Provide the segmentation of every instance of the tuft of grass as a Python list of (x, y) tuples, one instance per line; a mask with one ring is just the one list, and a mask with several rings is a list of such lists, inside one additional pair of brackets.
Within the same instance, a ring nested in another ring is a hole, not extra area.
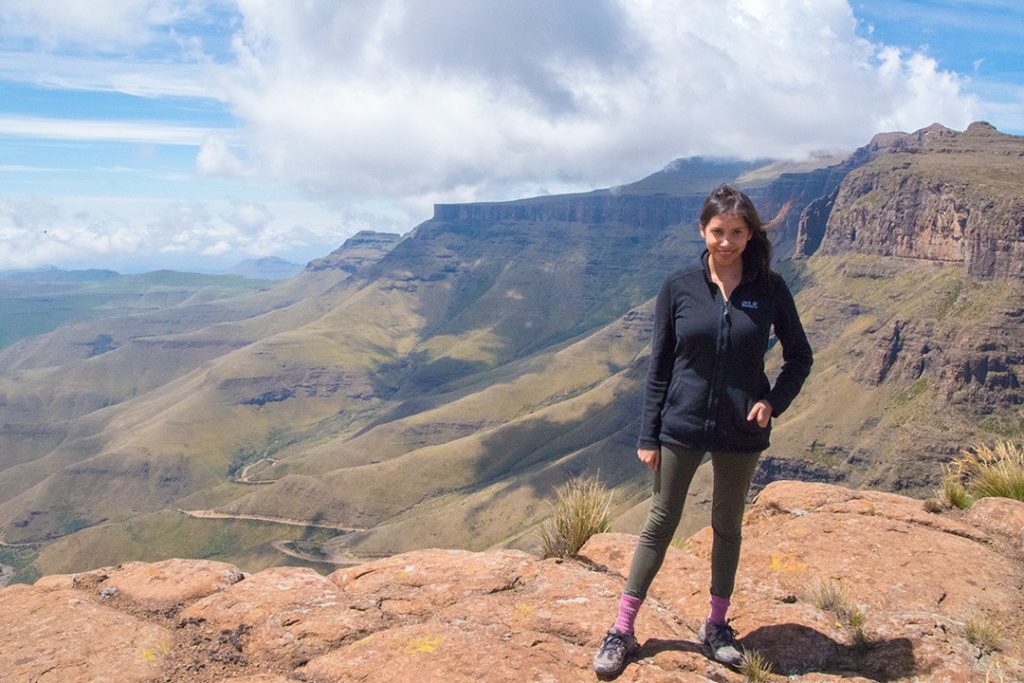
[(543, 557), (574, 557), (592, 535), (608, 531), (610, 527), (609, 510), (613, 496), (597, 478), (592, 479), (573, 479), (557, 489), (553, 516), (542, 525), (540, 531), (541, 548)]
[(819, 579), (811, 589), (812, 603), (819, 609), (837, 614), (846, 608), (847, 595), (844, 587), (838, 581)]
[(944, 468), (945, 474), (942, 481), (942, 496), (953, 506), (964, 509), (970, 506), (976, 499), (986, 497), (1002, 497), (1024, 502), (1024, 446), (1009, 440), (1000, 440), (991, 446), (983, 444), (964, 451)]
[(849, 604), (847, 592), (841, 583), (833, 580), (819, 579), (811, 589), (811, 596), (812, 602), (817, 608), (835, 615), (840, 625), (844, 627), (849, 633), (854, 646), (859, 649), (865, 649), (870, 642), (864, 630), (866, 619), (864, 611), (858, 606)]
[(855, 606), (849, 608), (845, 611), (843, 620), (852, 638), (854, 647), (861, 649), (867, 648), (869, 641), (864, 630), (865, 620), (865, 615), (863, 611), (860, 607)]
[(968, 621), (965, 625), (965, 633), (969, 642), (979, 648), (983, 654), (988, 654), (996, 651), (1000, 649), (1001, 636), (997, 628), (990, 622), (983, 618), (975, 618)]
[(745, 650), (737, 667), (739, 672), (743, 675), (748, 683), (768, 683), (772, 680), (773, 670), (771, 663), (757, 650)]

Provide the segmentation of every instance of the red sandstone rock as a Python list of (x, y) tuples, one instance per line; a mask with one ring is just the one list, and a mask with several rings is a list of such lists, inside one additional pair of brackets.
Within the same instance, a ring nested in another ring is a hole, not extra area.
[(3, 644), (0, 648), (0, 679), (7, 683), (48, 683), (85, 681), (117, 683), (152, 680), (160, 674), (173, 645), (173, 636), (167, 629), (107, 607), (81, 592), (67, 589), (47, 590), (16, 584), (0, 591), (0, 631), (3, 635)]
[(1008, 537), (1017, 545), (1020, 550), (1024, 552), (1024, 502), (1003, 498), (990, 498), (978, 499), (968, 510), (965, 516), (965, 521), (969, 524), (975, 525), (993, 534), (1000, 534)]
[[(1021, 615), (1024, 572), (1018, 560), (993, 545), (991, 537), (970, 524), (924, 512), (920, 501), (886, 493), (851, 490), (829, 485), (776, 482), (765, 488), (748, 511), (744, 531), (744, 545), (731, 615), (745, 645), (766, 653), (778, 672), (796, 674), (844, 668), (887, 680), (901, 680), (927, 670), (930, 681), (982, 680), (992, 659), (1006, 658), (1001, 670), (1008, 680), (1024, 680), (1020, 634), (1024, 631)], [(664, 602), (693, 629), (707, 613), (711, 529), (704, 529), (689, 540), (683, 551), (670, 547), (665, 566), (650, 590), (653, 598)], [(848, 608), (859, 608), (864, 614), (864, 631), (871, 645), (862, 651), (853, 645), (852, 630), (833, 614), (814, 606), (814, 592), (819, 582), (835, 582), (844, 588)], [(979, 657), (979, 648), (966, 640), (965, 624), (980, 619), (999, 626), (1014, 645), (995, 658)], [(625, 574), (631, 556), (599, 536), (592, 539), (582, 551), (583, 556)], [(644, 629), (638, 635), (658, 636)]]
[[(218, 591), (217, 578), (226, 567), (199, 561), (134, 564), (39, 580), (38, 585), (0, 588), (0, 681), (186, 680), (190, 683), (282, 683), (286, 681), (592, 681), (591, 657), (614, 616), (636, 541), (634, 536), (604, 533), (589, 540), (581, 560), (542, 560), (518, 551), (423, 550), (363, 564), (324, 577), (309, 569), (281, 567), (260, 572)], [(870, 680), (957, 682), (1024, 680), (1024, 566), (1013, 540), (1022, 506), (1011, 501), (981, 501), (964, 518), (924, 512), (921, 500), (819, 484), (775, 482), (764, 489), (749, 510), (744, 525), (744, 547), (731, 616), (744, 644), (765, 654), (777, 673), (799, 683), (862, 683)], [(744, 676), (707, 659), (694, 636), (707, 611), (711, 531), (705, 528), (679, 547), (672, 547), (636, 622), (642, 659), (628, 666), (620, 681), (709, 681), (742, 683)], [(815, 589), (820, 581), (843, 586), (846, 617), (816, 605)], [(1000, 649), (991, 653), (966, 637), (970, 621), (997, 629)], [(865, 643), (858, 646), (847, 616), (855, 608), (862, 612)], [(185, 602), (177, 616), (153, 605)], [(116, 586), (121, 597), (104, 601), (98, 593)]]
[(347, 640), (352, 640), (382, 627), (383, 616), (380, 610), (373, 608), (373, 601), (346, 595), (326, 578), (307, 568), (278, 567), (262, 571), (220, 592), (197, 601), (181, 612), (181, 619), (202, 619), (225, 630), (242, 630), (248, 632), (247, 654), (252, 660), (268, 662), (292, 661), (301, 663)]
[(228, 563), (200, 560), (171, 559), (154, 563), (131, 562), (110, 570), (106, 579), (100, 585), (100, 590), (116, 588), (118, 593), (149, 609), (166, 608), (218, 592), (242, 580), (243, 575), (236, 567)]

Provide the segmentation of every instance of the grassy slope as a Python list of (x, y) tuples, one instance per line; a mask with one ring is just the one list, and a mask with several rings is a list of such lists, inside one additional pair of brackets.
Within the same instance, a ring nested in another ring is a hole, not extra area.
[[(1003, 408), (987, 419), (968, 406), (951, 403), (940, 387), (951, 369), (933, 361), (919, 377), (892, 376), (879, 386), (865, 380), (886, 352), (886, 337), (895, 321), (912, 321), (931, 331), (930, 344), (951, 353), (958, 344), (967, 346), (979, 330), (1001, 324), (1002, 312), (1019, 307), (1021, 287), (1005, 281), (977, 282), (969, 279), (962, 265), (848, 255), (844, 256), (815, 256), (798, 266), (802, 289), (796, 300), (816, 351), (815, 368), (802, 393), (775, 431), (775, 446), (770, 452), (800, 459), (821, 467), (842, 471), (850, 484), (895, 489), (926, 495), (940, 473), (940, 463), (949, 459), (948, 444), (966, 445), (996, 436), (1000, 425), (1016, 423), (1021, 409)], [(903, 351), (911, 360), (921, 347), (908, 345)]]

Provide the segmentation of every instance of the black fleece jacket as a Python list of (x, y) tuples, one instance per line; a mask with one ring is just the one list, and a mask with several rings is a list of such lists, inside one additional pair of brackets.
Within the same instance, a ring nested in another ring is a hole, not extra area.
[[(746, 417), (756, 401), (764, 399), (771, 404), (774, 417), (783, 413), (797, 395), (812, 366), (812, 352), (797, 313), (793, 298), (782, 277), (773, 272), (760, 279), (753, 267), (745, 267), (743, 279), (727, 301), (711, 279), (705, 251), (700, 263), (667, 276), (657, 297), (651, 355), (646, 384), (638, 448), (658, 449), (663, 442), (698, 450), (752, 452), (768, 448), (771, 425), (763, 429)], [(773, 388), (763, 370), (772, 327), (782, 346), (784, 364)]]

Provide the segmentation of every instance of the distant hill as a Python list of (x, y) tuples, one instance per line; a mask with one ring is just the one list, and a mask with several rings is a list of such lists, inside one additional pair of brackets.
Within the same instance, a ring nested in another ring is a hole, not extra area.
[(112, 311), (135, 311), (158, 308), (196, 299), (210, 300), (238, 295), (259, 289), (264, 284), (247, 282), (236, 276), (216, 276), (160, 271), (138, 275), (123, 275), (111, 270), (63, 270), (54, 268), (23, 271), (0, 271), (0, 350), (23, 338), (47, 333), (62, 325), (111, 315)]
[(233, 266), (228, 273), (254, 279), (278, 280), (291, 278), (303, 270), (303, 265), (287, 261), (279, 257), (272, 256), (255, 259), (247, 259)]
[[(802, 478), (920, 494), (929, 493), (950, 455), (977, 439), (1024, 435), (1020, 257), (1024, 140), (977, 123), (960, 133), (940, 127), (881, 135), (839, 162), (823, 158), (797, 170), (785, 165), (693, 160), (679, 162), (627, 188), (500, 202), (437, 205), (433, 217), (403, 236), (361, 233), (293, 278), (232, 298), (189, 297), (67, 324), (0, 350), (0, 542), (0, 562), (17, 567), (21, 578), (130, 559), (189, 554), (259, 566), (295, 560), (279, 550), (280, 542), (302, 540), (306, 555), (334, 563), (428, 547), (524, 546), (546, 510), (552, 487), (576, 475), (596, 473), (616, 491), (617, 529), (636, 531), (648, 494), (648, 475), (632, 458), (655, 291), (666, 273), (694, 259), (702, 248), (695, 221), (709, 183), (730, 179), (747, 188), (772, 226), (778, 268), (790, 281), (817, 356), (806, 389), (777, 424), (755, 486), (780, 478)], [(700, 473), (681, 535), (691, 532), (706, 495), (706, 474)]]

